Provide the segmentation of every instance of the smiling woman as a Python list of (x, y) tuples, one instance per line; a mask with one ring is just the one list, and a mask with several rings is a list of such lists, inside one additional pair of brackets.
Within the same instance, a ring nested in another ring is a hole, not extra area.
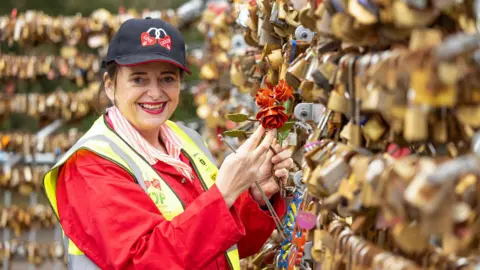
[[(119, 66), (113, 74), (106, 72), (104, 76), (105, 90), (108, 97), (116, 106), (121, 111), (123, 115), (147, 141), (155, 147), (162, 149), (163, 148), (159, 142), (158, 137), (160, 126), (169, 119), (174, 112), (179, 103), (181, 76), (180, 68), (172, 64), (164, 62), (151, 62), (146, 64), (131, 66)], [(117, 65), (115, 61), (111, 65)]]
[[(235, 154), (227, 157), (221, 167), (217, 168), (201, 137), (194, 131), (169, 120), (179, 104), (180, 88), (183, 72), (187, 72), (184, 41), (179, 31), (161, 19), (130, 19), (123, 24), (111, 41), (105, 61), (104, 86), (105, 93), (112, 104), (90, 129), (44, 177), (45, 192), (64, 230), (69, 269), (236, 269), (240, 268), (239, 258), (255, 254), (274, 230), (275, 224), (268, 211), (262, 209), (265, 204), (254, 182), (258, 182), (280, 217), (285, 211), (285, 202), (278, 196), (279, 186), (273, 176), (285, 179), (293, 163), (290, 152), (279, 146), (274, 140), (275, 130), (267, 131), (260, 126)], [(274, 155), (270, 146), (279, 154)]]

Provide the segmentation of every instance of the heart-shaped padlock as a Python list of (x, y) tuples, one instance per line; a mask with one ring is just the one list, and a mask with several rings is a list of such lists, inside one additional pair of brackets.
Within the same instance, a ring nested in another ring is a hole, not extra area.
[(171, 50), (171, 40), (170, 36), (166, 35), (165, 34), (164, 38), (160, 38), (158, 39), (158, 43), (163, 47), (169, 50)]
[(142, 46), (148, 46), (155, 45), (156, 41), (156, 39), (150, 36), (151, 35), (147, 32), (143, 32), (141, 35), (141, 40)]

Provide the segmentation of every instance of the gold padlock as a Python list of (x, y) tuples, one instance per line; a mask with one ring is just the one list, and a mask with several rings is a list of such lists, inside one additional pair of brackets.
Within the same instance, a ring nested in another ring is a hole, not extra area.
[(367, 122), (364, 126), (362, 130), (363, 134), (369, 139), (374, 141), (378, 141), (386, 132), (387, 128), (384, 124), (382, 119), (378, 116), (372, 116)]
[(285, 76), (287, 83), (295, 89), (299, 87), (301, 82), (304, 78), (306, 70), (309, 64), (305, 58), (305, 55), (302, 54), (294, 61), (288, 69)]
[(327, 253), (328, 251), (330, 254), (334, 252), (333, 251), (335, 243), (333, 238), (328, 232), (328, 231), (321, 229), (316, 229), (314, 232), (314, 237), (313, 242), (312, 253), (311, 255), (315, 262), (322, 263), (322, 267), (326, 260), (331, 260), (331, 258), (328, 258)]
[(335, 112), (339, 112), (346, 115), (348, 112), (349, 108), (348, 101), (344, 94), (340, 94), (336, 91), (332, 91), (328, 100), (327, 108)]
[(312, 15), (312, 9), (309, 1), (306, 6), (300, 11), (299, 18), (300, 23), (311, 30), (315, 31), (316, 26), (315, 24), (317, 17), (316, 19), (313, 13)]
[(407, 109), (405, 113), (404, 126), (404, 130), (403, 135), (406, 141), (412, 142), (417, 141), (422, 141), (428, 139), (428, 127), (427, 112), (423, 108), (416, 106), (412, 106)]
[(281, 66), (283, 62), (282, 51), (281, 49), (276, 49), (278, 50), (274, 50), (266, 57), (266, 61), (268, 65), (269, 65), (271, 69), (278, 70)]
[(351, 15), (361, 24), (370, 25), (374, 24), (378, 22), (377, 16), (361, 5), (358, 0), (349, 0), (348, 3), (348, 10)]
[(441, 43), (442, 39), (442, 31), (439, 29), (416, 29), (412, 31), (409, 45), (409, 49), (414, 51), (432, 47), (436, 46)]
[(415, 10), (409, 7), (407, 3), (402, 1), (394, 1), (392, 8), (392, 16), (394, 24), (399, 27), (408, 28), (417, 28), (426, 26), (432, 23), (436, 19), (437, 19), (440, 14), (438, 11), (433, 9)]

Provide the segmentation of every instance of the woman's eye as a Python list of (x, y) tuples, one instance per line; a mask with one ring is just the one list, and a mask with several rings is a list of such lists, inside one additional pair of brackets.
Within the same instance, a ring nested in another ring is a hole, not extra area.
[(140, 77), (136, 77), (138, 78), (133, 78), (132, 81), (134, 84), (143, 84), (145, 81), (145, 79)]
[(163, 82), (164, 81), (167, 83), (173, 83), (177, 80), (173, 77), (167, 77), (163, 78)]

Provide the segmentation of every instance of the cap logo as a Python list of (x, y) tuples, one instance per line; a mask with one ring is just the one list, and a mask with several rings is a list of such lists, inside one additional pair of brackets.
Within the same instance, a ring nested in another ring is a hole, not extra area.
[[(171, 50), (171, 46), (172, 44), (170, 36), (166, 33), (164, 29), (160, 28), (151, 28), (141, 34), (141, 40), (142, 46), (151, 46), (156, 44), (157, 43), (163, 47), (169, 50)], [(155, 37), (152, 37), (150, 34), (153, 30), (155, 34)], [(162, 39), (161, 35), (163, 31), (164, 36)]]

